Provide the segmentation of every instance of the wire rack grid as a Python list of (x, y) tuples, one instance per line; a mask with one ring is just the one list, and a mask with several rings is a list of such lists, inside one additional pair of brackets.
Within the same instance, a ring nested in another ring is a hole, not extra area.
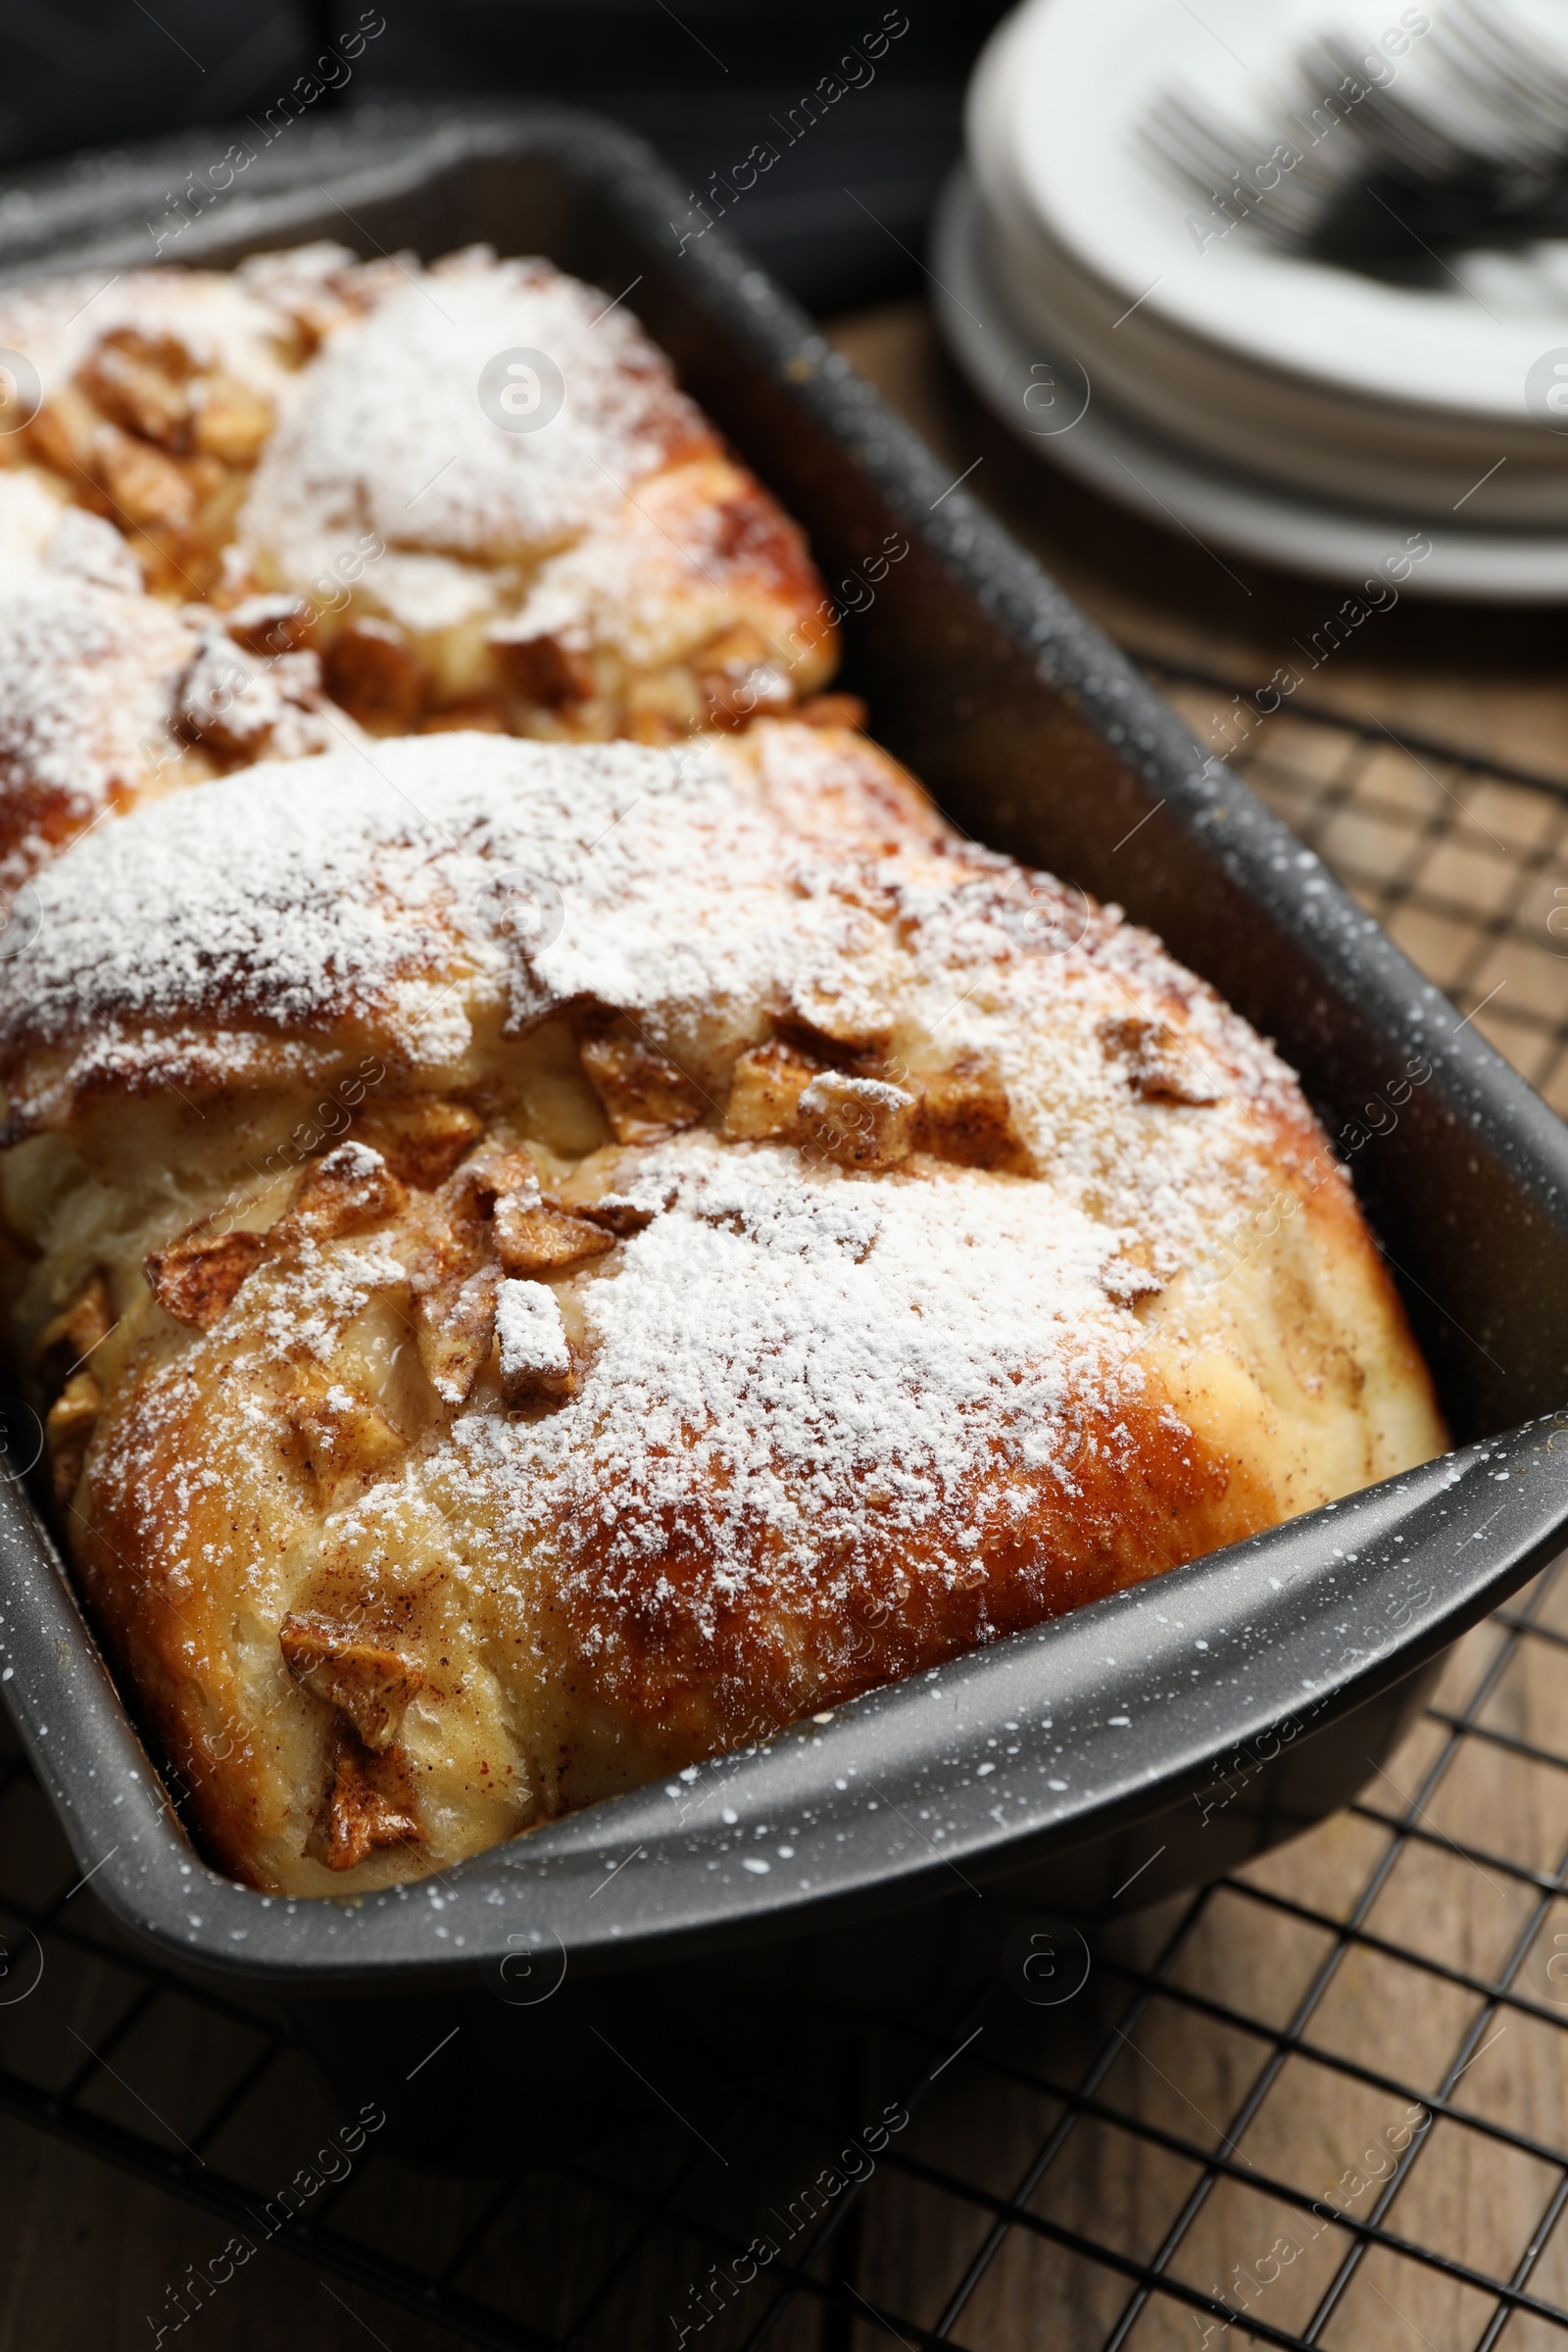
[[(375, 2339), (394, 2352), (464, 2342), (557, 2352), (697, 2344), (705, 2352), (863, 2352), (894, 2341), (981, 2352), (1147, 2352), (1238, 2340), (1380, 2352), (1532, 2352), (1568, 2336), (1568, 1578), (1553, 1569), (1456, 1647), (1425, 1715), (1350, 1809), (1234, 1877), (1100, 1933), (1076, 1997), (1047, 2008), (1017, 1998), (995, 1962), (1016, 1914), (987, 1898), (958, 1940), (983, 1963), (905, 1985), (894, 1941), (866, 1998), (805, 1965), (786, 1994), (792, 2032), (735, 2080), (664, 2072), (649, 2120), (490, 2180), (433, 2178), (371, 2142), (268, 2242), (304, 2258), (321, 2291), (308, 2341)], [(342, 2116), (274, 2017), (153, 1970), (99, 1912), (14, 1747), (0, 1756), (0, 2109), (205, 2211), (217, 2254)], [(1321, 715), (1295, 710), (1261, 728), (1242, 765), (1248, 777), (1551, 1102), (1568, 1099), (1568, 792)], [(155, 2281), (147, 2325), (228, 2341), (257, 2278), (243, 2268), (207, 2303), (182, 2275)], [(1167, 669), (1158, 680), (1197, 721), (1213, 701), (1204, 682)], [(904, 2117), (871, 2146), (866, 2116)]]

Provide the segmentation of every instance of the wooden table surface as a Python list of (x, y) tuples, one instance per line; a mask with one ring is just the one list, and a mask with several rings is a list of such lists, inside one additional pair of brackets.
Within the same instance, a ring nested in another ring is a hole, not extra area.
[[(1246, 1874), (1246, 1890), (1216, 1898), (1184, 1947), (1178, 1971), (1188, 2003), (1152, 2002), (1105, 2097), (1182, 2136), (1217, 2141), (1262, 2047), (1217, 2014), (1245, 2015), (1260, 2034), (1289, 2014), (1332, 1934), (1383, 1854), (1392, 1862), (1373, 1922), (1390, 1950), (1353, 1952), (1316, 2010), (1312, 2035), (1324, 2051), (1374, 2057), (1398, 2080), (1428, 2088), (1442, 2078), (1476, 2000), (1397, 1957), (1423, 1953), (1484, 1977), (1520, 1929), (1521, 1887), (1465, 1863), (1461, 1849), (1503, 1846), (1549, 1871), (1568, 1844), (1568, 1776), (1525, 1775), (1501, 1740), (1449, 1774), (1430, 1807), (1442, 1835), (1401, 1841), (1387, 1827), (1442, 1744), (1440, 1730), (1423, 1723), (1360, 1813), (1345, 1815)], [(1303, 653), (1341, 593), (1224, 557), (1121, 514), (1011, 443), (957, 384), (935, 343), (924, 307), (911, 301), (838, 323), (836, 340), (1062, 581), (1126, 648), (1222, 682), (1183, 686), (1181, 705), (1200, 735), (1230, 700)], [(211, 2219), (38, 2133), (0, 2119), (0, 2352), (148, 2346), (167, 2286), (221, 2237)], [(1454, 745), (1544, 777), (1568, 780), (1568, 632), (1563, 615), (1402, 601), (1310, 672), (1310, 698), (1319, 708)], [(355, 2350), (370, 2340), (406, 2352), (454, 2343), (449, 2333), (270, 2253), (172, 2342)], [(1037, 2235), (1012, 2231), (972, 2297), (954, 2340), (999, 2352), (1094, 2352), (1123, 2304), (1127, 2281)], [(1480, 2271), (1508, 2270), (1533, 2228), (1549, 2167), (1448, 2126), (1399, 2211), (1408, 2235), (1460, 2251)], [(951, 2283), (986, 2231), (971, 2205), (889, 2169), (867, 2192), (858, 2289), (933, 2327)], [(1193, 2168), (1106, 2123), (1079, 2128), (1071, 2160), (1043, 2181), (1037, 2209), (1140, 2256), (1159, 2240)], [(1319, 2192), (1398, 2118), (1332, 2069), (1292, 2060), (1241, 2141), (1247, 2163)], [(1013, 2185), (1053, 2110), (1049, 2097), (964, 2061), (908, 2141), (935, 2169)], [(1375, 2256), (1324, 2333), (1332, 2345), (1450, 2352), (1475, 2341), (1488, 2305), (1470, 2287)], [(1536, 1643), (1498, 1669), (1500, 1634), (1489, 1626), (1472, 1635), (1450, 1663), (1444, 1694), (1455, 1709), (1475, 1698), (1501, 1732), (1568, 1753), (1568, 1649)], [(1524, 2120), (1545, 2147), (1568, 2148), (1568, 2086), (1560, 2039), (1514, 2013), (1466, 2078), (1478, 2115)], [(1175, 2268), (1200, 2287), (1251, 2273), (1291, 2215), (1233, 2180), (1207, 2199)], [(1331, 2231), (1267, 2285), (1257, 2316), (1298, 2327), (1341, 2249)], [(1556, 871), (1549, 800), (1497, 787), (1488, 840), (1529, 840), (1540, 872)], [(1140, 2348), (1203, 2342), (1200, 2321), (1168, 2301), (1143, 2311), (1126, 2341)], [(1155, 1951), (1176, 1913), (1169, 1905), (1133, 1923), (1107, 1944), (1107, 1975)], [(1548, 1903), (1521, 1969), (1544, 2002), (1557, 1998), (1546, 1973), (1568, 1907)], [(827, 2335), (809, 2309), (769, 2339), (778, 2346), (891, 2342), (871, 2322)], [(1463, 875), (1419, 937), (1436, 971), (1463, 927)], [(651, 2297), (612, 2340), (638, 2348), (674, 2343), (662, 2301)], [(1538, 2292), (1568, 2301), (1568, 2250), (1553, 2239), (1535, 2275)], [(1505, 2352), (1564, 2342), (1545, 2322), (1515, 2317)], [(1493, 1027), (1497, 1043), (1528, 1060), (1519, 1033)], [(1542, 1012), (1561, 1019), (1546, 966)], [(1388, 790), (1425, 792), (1411, 771)], [(18, 1827), (0, 1812), (0, 1845)]]

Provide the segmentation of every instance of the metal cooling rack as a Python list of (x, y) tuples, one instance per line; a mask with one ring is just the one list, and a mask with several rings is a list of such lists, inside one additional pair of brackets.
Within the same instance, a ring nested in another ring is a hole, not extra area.
[[(1407, 954), (1560, 1113), (1568, 1116), (1568, 783), (1468, 759), (1419, 737), (1376, 724), (1361, 727), (1326, 711), (1298, 712), (1294, 708), (1259, 725), (1244, 754), (1230, 760), (1266, 802), (1317, 851)], [(1231, 700), (1224, 682), (1199, 673), (1146, 663), (1154, 680), (1206, 741), (1209, 719)]]
[[(982, 1964), (913, 1994), (902, 1980), (895, 1935), (860, 2002), (804, 1976), (787, 1995), (792, 2049), (725, 2091), (672, 2075), (653, 2086), (668, 2110), (578, 2157), (489, 2180), (429, 2179), (374, 2145), (273, 2239), (313, 2267), (299, 2305), (305, 2341), (321, 2341), (322, 2285), (362, 2330), (393, 2352), (460, 2342), (562, 2352), (686, 2344), (710, 2352), (862, 2352), (891, 2341), (983, 2352), (1145, 2352), (1240, 2340), (1382, 2352), (1533, 2352), (1568, 2333), (1568, 1580), (1554, 1569), (1456, 1647), (1426, 1715), (1357, 1805), (1235, 1878), (1102, 1932), (1081, 1992), (1054, 2008), (1029, 2006), (999, 1977), (996, 1954), (1017, 1914), (986, 1898), (959, 1925)], [(150, 1969), (96, 1908), (13, 1746), (0, 1757), (0, 2108), (209, 2212), (215, 2252), (342, 2116), (272, 2017)], [(1321, 715), (1291, 711), (1260, 729), (1238, 765), (1546, 1098), (1568, 1110), (1568, 793)], [(909, 2113), (861, 2180), (808, 2217), (800, 2192), (890, 2097)], [(182, 2342), (230, 2340), (252, 2275), (242, 2270)], [(800, 2227), (747, 2284), (720, 2280), (751, 2240), (800, 2213)], [(1200, 724), (1214, 695), (1189, 672), (1158, 680)], [(33, 1936), (45, 1960), (36, 1991), (6, 2002), (35, 1965)]]

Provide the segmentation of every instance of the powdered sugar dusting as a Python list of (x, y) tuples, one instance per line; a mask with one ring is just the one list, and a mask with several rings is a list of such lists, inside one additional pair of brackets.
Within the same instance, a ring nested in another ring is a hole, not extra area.
[(211, 767), (256, 758), (295, 759), (363, 738), (354, 720), (326, 704), (316, 654), (296, 651), (267, 661), (241, 650), (210, 609), (194, 606), (176, 611), (145, 594), (134, 552), (105, 519), (60, 502), (36, 472), (0, 472), (0, 888), (24, 879), (110, 807), (200, 779)]
[(91, 820), (117, 791), (136, 789), (160, 757), (175, 755), (168, 725), (176, 681), (193, 655), (197, 635), (182, 619), (149, 598), (122, 594), (26, 561), (5, 563), (0, 592), (0, 881), (21, 879), (42, 862), (62, 834)]
[[(159, 1035), (217, 1009), (231, 1027), (248, 1018), (281, 1028), (320, 1026), (375, 995), (410, 966), (445, 960), (451, 941), (437, 911), (446, 894), (418, 819), (398, 838), (401, 803), (335, 757), (287, 768), (267, 765), (146, 809), (84, 840), (38, 880), (47, 911), (29, 973), (16, 976), (2, 1018), (52, 1041), (95, 1036), (128, 1068), (142, 1046), (156, 1059)], [(376, 863), (390, 867), (395, 904), (384, 909), (376, 897)], [(91, 956), (95, 974), (74, 960)]]
[(323, 1366), (329, 1364), (347, 1327), (376, 1294), (403, 1281), (404, 1268), (376, 1238), (344, 1242), (324, 1248), (306, 1236), (296, 1241), (289, 1274), (281, 1280), (276, 1269), (264, 1267), (254, 1281), (253, 1298), (264, 1343), (276, 1361), (308, 1355)]
[[(662, 464), (672, 437), (709, 437), (696, 411), (674, 390), (668, 364), (622, 310), (603, 317), (607, 298), (536, 261), (497, 262), (482, 250), (419, 274), (336, 338), (302, 378), (297, 401), (265, 454), (241, 518), (240, 535), (264, 571), (284, 584), (304, 586), (358, 534), (372, 529), (389, 550), (447, 560), (425, 584), (442, 626), (464, 605), (453, 563), (534, 561), (617, 510), (625, 488)], [(560, 372), (564, 394), (559, 413), (534, 432), (512, 432), (493, 422), (479, 403), (479, 378), (487, 364), (511, 349), (543, 353)], [(420, 575), (407, 564), (391, 575), (404, 618), (418, 618)]]
[(142, 567), (133, 550), (109, 521), (80, 508), (66, 506), (41, 473), (25, 468), (0, 470), (0, 549), (9, 578), (16, 578), (12, 567), (18, 561), (42, 563), (51, 571), (128, 594), (140, 594), (144, 585)]
[(504, 1280), (497, 1289), (496, 1327), (503, 1383), (535, 1372), (560, 1377), (569, 1372), (571, 1361), (560, 1305), (553, 1291), (544, 1283), (522, 1280)]
[[(400, 740), (287, 765), (269, 762), (94, 835), (39, 881), (46, 916), (26, 973), (0, 973), (0, 1035), (115, 1051), (121, 1066), (167, 1052), (170, 1027), (194, 1014), (313, 1031), (379, 1011), (404, 1030), (455, 976), (526, 1021), (584, 992), (649, 1007), (736, 989), (755, 997), (777, 959), (768, 942), (746, 931), (764, 904), (776, 928), (789, 904), (774, 831), (714, 758), (623, 745), (559, 747), (484, 736)], [(531, 956), (514, 918), (518, 876), (543, 878), (560, 890), (567, 911), (564, 936)], [(727, 887), (713, 894), (702, 877), (718, 869)]]
[(0, 470), (0, 549), (9, 563), (17, 558), (41, 559), (54, 535), (64, 511), (58, 496), (53, 493), (39, 473), (27, 469)]
[(983, 1481), (995, 1512), (1023, 1511), (1041, 1475), (1073, 1492), (1060, 1447), (1082, 1398), (1114, 1423), (1117, 1398), (1141, 1396), (1140, 1327), (1108, 1298), (1099, 1279), (1115, 1241), (1057, 1189), (954, 1170), (877, 1179), (851, 1177), (774, 1146), (730, 1146), (694, 1134), (649, 1154), (645, 1185), (666, 1207), (579, 1289), (585, 1368), (579, 1393), (557, 1412), (527, 1422), (476, 1411), (453, 1430), (454, 1476), (514, 1544), (549, 1535), (574, 1575), (638, 1587), (672, 1554), (705, 1566), (684, 1603), (700, 1616), (760, 1573), (774, 1593), (837, 1582), (853, 1591), (861, 1552), (918, 1537), (939, 1575), (961, 1577), (984, 1529), (974, 1490)]
[(145, 585), (141, 564), (130, 546), (108, 520), (74, 506), (62, 512), (47, 551), (48, 567), (64, 575), (78, 578), (92, 586), (112, 589), (123, 594), (140, 595)]
[(22, 352), (38, 371), (45, 401), (66, 384), (91, 350), (108, 334), (128, 330), (145, 339), (174, 338), (199, 369), (220, 369), (273, 397), (287, 380), (293, 322), (236, 274), (174, 269), (82, 274), (15, 290), (0, 298), (0, 346)]
[(311, 651), (292, 651), (267, 659), (244, 652), (219, 625), (200, 624), (199, 648), (180, 684), (177, 710), (181, 726), (230, 759), (268, 755), (272, 759), (294, 760), (329, 749), (337, 743), (361, 741), (361, 729), (347, 713), (329, 708), (322, 689), (318, 658)]

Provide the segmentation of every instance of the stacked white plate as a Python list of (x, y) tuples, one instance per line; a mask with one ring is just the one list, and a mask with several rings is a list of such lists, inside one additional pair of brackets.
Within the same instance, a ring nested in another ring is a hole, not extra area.
[[(1554, 424), (1568, 382), (1568, 243), (1456, 257), (1439, 291), (1409, 289), (1278, 252), (1256, 230), (1184, 191), (1157, 159), (1149, 126), (1160, 103), (1177, 96), (1256, 141), (1239, 160), (1255, 170), (1288, 132), (1297, 58), (1326, 33), (1347, 34), (1415, 90), (1428, 63), (1417, 24), (1441, 21), (1445, 0), (1412, 11), (1387, 0), (1026, 0), (987, 46), (969, 95), (967, 159), (943, 198), (931, 260), (939, 318), (959, 363), (1004, 420), (1057, 463), (1125, 503), (1212, 546), (1350, 583), (1429, 546), (1400, 575), (1411, 592), (1524, 600), (1568, 597), (1568, 412)], [(1568, 58), (1568, 11), (1559, 0), (1514, 0), (1513, 15)]]

